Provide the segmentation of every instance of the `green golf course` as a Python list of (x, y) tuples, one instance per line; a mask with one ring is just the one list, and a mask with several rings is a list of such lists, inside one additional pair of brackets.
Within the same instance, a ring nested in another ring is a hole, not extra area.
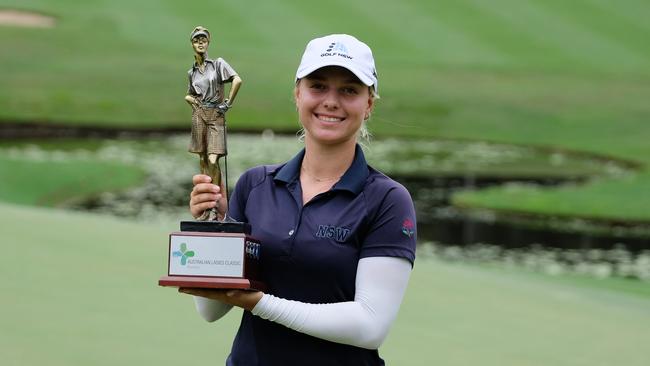
[(174, 1), (86, 1), (5, 0), (3, 7), (36, 11), (54, 16), (57, 22), (53, 29), (0, 27), (4, 52), (0, 64), (3, 86), (0, 90), (0, 121), (117, 128), (189, 126), (188, 108), (182, 100), (186, 87), (186, 72), (193, 60), (188, 38), (190, 29), (200, 23), (214, 30), (211, 55), (226, 58), (244, 78), (242, 93), (230, 115), (230, 130), (273, 129), (292, 132), (298, 128), (291, 98), (294, 71), (305, 43), (314, 36), (334, 32), (353, 33), (373, 46), (380, 78), (379, 91), (382, 96), (369, 126), (377, 137), (402, 136), (418, 139), (446, 138), (490, 141), (588, 152), (641, 164), (639, 173), (624, 180), (601, 180), (568, 189), (496, 189), (459, 195), (454, 199), (458, 205), (528, 213), (555, 214), (589, 218), (649, 220), (650, 174), (646, 165), (650, 160), (650, 102), (650, 28), (646, 21), (650, 5), (640, 0), (625, 0), (612, 5), (602, 0), (582, 0), (578, 2), (498, 0), (488, 3), (477, 0), (451, 1), (409, 1), (378, 4), (370, 1), (316, 3), (293, 1), (267, 1), (251, 6), (246, 2), (206, 3), (201, 10)]
[[(146, 225), (113, 218), (49, 209), (0, 204), (5, 263), (0, 268), (0, 285), (3, 290), (0, 324), (0, 349), (3, 365), (140, 365), (147, 364), (170, 365), (202, 363), (223, 364), (242, 312), (234, 311), (215, 323), (205, 323), (195, 311), (191, 298), (177, 294), (174, 289), (157, 287), (157, 280), (166, 270), (165, 243), (169, 232), (175, 230), (178, 223)], [(615, 279), (596, 280), (577, 277), (554, 277), (514, 270), (445, 263), (423, 255), (416, 263), (407, 294), (394, 327), (380, 351), (389, 365), (614, 365), (646, 366), (650, 356), (645, 344), (650, 335), (650, 287), (644, 282)]]
[[(213, 31), (209, 55), (226, 59), (243, 78), (243, 86), (229, 117), (229, 131), (294, 133), (299, 127), (292, 98), (295, 70), (307, 40), (328, 33), (350, 33), (371, 45), (377, 62), (380, 98), (368, 126), (378, 141), (398, 138), (404, 149), (432, 142), (502, 144), (598, 159), (606, 172), (610, 160), (632, 167), (623, 174), (598, 174), (594, 166), (573, 161), (554, 170), (547, 157), (531, 157), (530, 164), (486, 167), (477, 174), (549, 176), (569, 176), (578, 171), (596, 177), (583, 183), (551, 187), (519, 185), (456, 193), (451, 201), (458, 207), (545, 217), (576, 218), (650, 224), (650, 2), (639, 0), (610, 2), (603, 0), (507, 0), (301, 1), (291, 0), (203, 2), (99, 0), (2, 0), (0, 8), (53, 16), (52, 28), (0, 25), (0, 130), (63, 127), (127, 132), (132, 129), (189, 129), (190, 111), (183, 99), (187, 89), (187, 70), (193, 62), (188, 33), (198, 24)], [(0, 244), (5, 260), (0, 269), (0, 364), (5, 365), (70, 365), (224, 363), (242, 312), (234, 311), (215, 323), (207, 324), (195, 313), (191, 299), (156, 285), (165, 271), (167, 235), (177, 229), (178, 221), (149, 223), (60, 209), (62, 204), (143, 184), (148, 167), (127, 159), (95, 158), (91, 155), (54, 160), (59, 142), (0, 140)], [(380, 353), (390, 365), (649, 365), (650, 354), (645, 345), (650, 337), (650, 284), (624, 278), (595, 278), (566, 274), (554, 276), (512, 268), (446, 261), (423, 254), (417, 260), (402, 309)], [(96, 149), (100, 142), (67, 141), (64, 149)], [(20, 147), (17, 154), (8, 154), (14, 145), (35, 143), (39, 148)]]

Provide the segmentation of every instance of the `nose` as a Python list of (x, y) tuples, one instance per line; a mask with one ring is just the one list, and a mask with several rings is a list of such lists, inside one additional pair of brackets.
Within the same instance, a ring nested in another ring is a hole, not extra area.
[(324, 107), (329, 110), (333, 110), (338, 109), (339, 105), (338, 94), (334, 91), (330, 91), (325, 97), (323, 104)]

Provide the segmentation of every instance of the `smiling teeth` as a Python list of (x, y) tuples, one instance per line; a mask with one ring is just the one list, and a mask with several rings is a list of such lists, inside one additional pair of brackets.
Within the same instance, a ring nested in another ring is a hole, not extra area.
[(319, 116), (319, 120), (320, 119), (327, 122), (339, 122), (343, 120), (342, 118), (332, 117)]

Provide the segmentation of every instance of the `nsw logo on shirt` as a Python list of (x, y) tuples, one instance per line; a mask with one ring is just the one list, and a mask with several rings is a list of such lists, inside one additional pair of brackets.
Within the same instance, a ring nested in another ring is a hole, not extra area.
[(319, 238), (324, 238), (333, 239), (338, 242), (345, 242), (350, 232), (350, 229), (335, 226), (331, 225), (319, 225), (317, 232), (316, 231), (315, 236)]

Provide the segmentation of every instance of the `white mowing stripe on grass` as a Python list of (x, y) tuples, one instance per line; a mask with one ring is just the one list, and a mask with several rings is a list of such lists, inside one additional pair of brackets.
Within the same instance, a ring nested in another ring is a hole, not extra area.
[[(514, 31), (520, 32), (547, 44), (551, 44), (580, 63), (589, 64), (596, 66), (610, 66), (613, 61), (618, 66), (641, 67), (646, 64), (644, 57), (636, 52), (622, 45), (599, 36), (587, 28), (578, 24), (567, 15), (549, 10), (539, 1), (504, 0), (498, 5), (477, 0), (471, 0), (474, 5), (482, 10), (486, 16), (490, 15), (498, 18), (503, 22), (512, 26)], [(615, 62), (611, 55), (617, 55)]]
[(401, 56), (405, 60), (418, 63), (423, 60), (411, 60), (415, 57), (426, 57), (444, 63), (507, 65), (512, 62), (510, 55), (503, 53), (491, 45), (483, 42), (454, 21), (426, 8), (422, 5), (415, 5), (404, 2), (389, 2), (372, 5), (362, 2), (352, 2), (348, 4), (360, 15), (368, 14), (366, 21), (374, 22), (378, 32), (382, 32), (401, 41), (409, 48), (421, 52), (420, 54), (406, 54)]
[(17, 10), (0, 10), (0, 26), (11, 26), (37, 28), (53, 28), (56, 22), (53, 17), (30, 12)]

